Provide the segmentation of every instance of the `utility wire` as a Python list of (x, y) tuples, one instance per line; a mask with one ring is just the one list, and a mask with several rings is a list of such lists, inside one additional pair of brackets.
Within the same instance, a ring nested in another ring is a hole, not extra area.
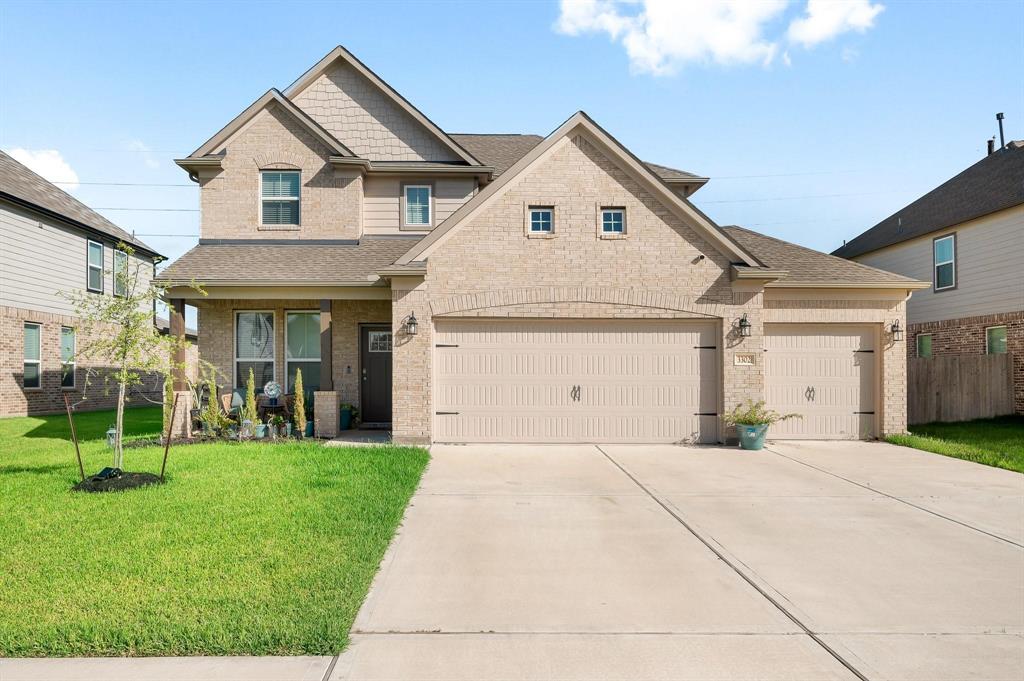
[(76, 185), (99, 186), (128, 186), (151, 187), (186, 187), (199, 189), (199, 185), (192, 183), (144, 183), (122, 182), (82, 182), (60, 181), (53, 181), (52, 184), (61, 185)]
[(159, 208), (137, 207), (96, 207), (92, 210), (130, 211), (161, 212), (200, 212), (199, 209), (171, 208)]

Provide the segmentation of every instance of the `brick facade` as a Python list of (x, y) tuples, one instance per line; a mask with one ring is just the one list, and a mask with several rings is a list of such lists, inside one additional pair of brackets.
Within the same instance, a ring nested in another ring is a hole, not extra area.
[[(113, 408), (116, 404), (116, 384), (104, 382), (109, 370), (100, 363), (80, 361), (76, 364), (75, 388), (61, 388), (61, 327), (77, 327), (77, 319), (73, 316), (0, 306), (0, 417), (60, 413), (65, 410), (64, 396), (68, 395), (75, 410), (87, 411)], [(23, 387), (24, 359), (24, 323), (40, 323), (41, 388), (27, 388)], [(147, 399), (160, 401), (162, 382), (155, 376), (133, 389), (129, 397), (132, 406), (151, 404)], [(89, 339), (78, 337), (76, 341), (78, 345), (86, 344)]]
[(943, 356), (965, 354), (984, 354), (986, 350), (986, 329), (995, 326), (1007, 326), (1007, 350), (1013, 357), (1014, 408), (1016, 414), (1024, 414), (1024, 311), (913, 324), (908, 327), (906, 351), (908, 357), (916, 357), (917, 336), (921, 334), (932, 334), (932, 356)]

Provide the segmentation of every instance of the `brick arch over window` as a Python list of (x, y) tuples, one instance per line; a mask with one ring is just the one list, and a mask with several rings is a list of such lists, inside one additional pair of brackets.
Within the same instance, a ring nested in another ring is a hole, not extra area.
[(253, 157), (253, 161), (259, 170), (301, 170), (302, 159), (300, 155), (287, 152), (278, 152), (276, 153), (258, 154)]
[(650, 291), (640, 291), (630, 288), (590, 287), (535, 287), (531, 288), (505, 289), (462, 294), (438, 298), (431, 302), (432, 316), (455, 316), (466, 313), (480, 314), (484, 310), (503, 308), (550, 304), (593, 304), (623, 306), (649, 309), (653, 311), (676, 312), (696, 316), (722, 318), (728, 314), (728, 306), (718, 303), (699, 302), (694, 297)]

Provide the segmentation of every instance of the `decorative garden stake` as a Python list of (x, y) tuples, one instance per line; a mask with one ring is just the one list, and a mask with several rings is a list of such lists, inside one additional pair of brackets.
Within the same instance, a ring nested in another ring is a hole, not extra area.
[(175, 395), (172, 406), (170, 417), (170, 422), (165, 439), (165, 448), (160, 475), (160, 481), (164, 483), (164, 477), (167, 459), (171, 442), (171, 429), (173, 428), (174, 420), (178, 403), (178, 395)]
[(79, 444), (71, 410), (69, 399), (67, 394), (63, 395), (68, 417), (71, 433), (75, 448), (78, 465), (82, 482), (85, 482), (84, 468), (80, 452)]

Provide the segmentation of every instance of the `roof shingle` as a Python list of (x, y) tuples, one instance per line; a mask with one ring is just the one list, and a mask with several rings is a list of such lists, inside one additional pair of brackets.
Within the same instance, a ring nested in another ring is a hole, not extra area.
[(62, 217), (67, 220), (130, 245), (140, 251), (150, 255), (160, 256), (153, 249), (113, 223), (68, 193), (49, 182), (4, 152), (0, 151), (0, 195)]

